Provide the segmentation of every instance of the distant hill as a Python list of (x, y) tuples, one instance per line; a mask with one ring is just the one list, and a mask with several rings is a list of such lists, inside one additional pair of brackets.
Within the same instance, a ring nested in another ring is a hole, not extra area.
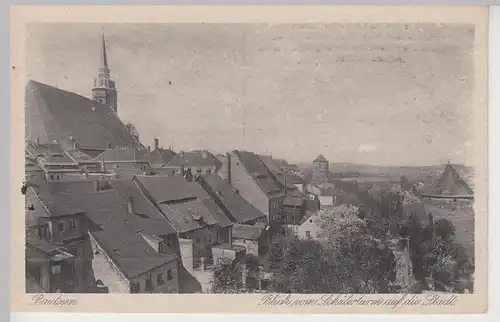
[[(378, 177), (391, 181), (399, 181), (402, 175), (406, 176), (409, 181), (423, 181), (425, 185), (431, 184), (440, 176), (446, 165), (418, 166), (382, 166), (362, 164), (346, 163), (331, 163), (328, 165), (333, 177), (361, 177), (359, 178)], [(463, 178), (467, 182), (473, 187), (472, 179), (474, 174), (473, 168), (468, 166), (458, 164), (454, 164), (454, 166), (457, 171)], [(298, 166), (303, 170), (306, 175), (311, 171), (312, 164), (299, 164)]]

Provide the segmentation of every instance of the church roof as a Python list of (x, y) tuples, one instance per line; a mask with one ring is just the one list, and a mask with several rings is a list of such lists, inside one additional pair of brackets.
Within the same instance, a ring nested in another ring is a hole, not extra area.
[(324, 156), (320, 154), (313, 162), (328, 162), (328, 161)]
[(453, 197), (469, 197), (473, 195), (473, 191), (464, 179), (458, 172), (453, 165), (447, 164), (442, 174), (426, 191), (423, 195), (430, 196)]
[(34, 81), (30, 80), (26, 87), (25, 97), (26, 119), (26, 134), (28, 138), (39, 138), (40, 142), (44, 143), (56, 141), (68, 147), (73, 147), (73, 140), (78, 143), (81, 148), (94, 149), (105, 149), (111, 147), (129, 147), (134, 146), (142, 149), (143, 147), (129, 132), (110, 106), (100, 104), (95, 101), (77, 94)]

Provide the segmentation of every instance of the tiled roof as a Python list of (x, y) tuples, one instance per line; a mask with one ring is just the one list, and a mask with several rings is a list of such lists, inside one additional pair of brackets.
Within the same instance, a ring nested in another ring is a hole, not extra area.
[(316, 219), (320, 219), (320, 217), (317, 211), (307, 211), (305, 215), (302, 218), (299, 223), (299, 225), (301, 225), (309, 220), (313, 220), (314, 221)]
[(198, 183), (188, 182), (181, 176), (135, 176), (138, 181), (157, 203), (166, 203), (197, 198), (205, 198), (209, 196), (201, 187)]
[(37, 197), (45, 207), (49, 211), (45, 214), (49, 217), (54, 217), (65, 216), (70, 215), (81, 214), (85, 212), (85, 210), (77, 207), (67, 202), (68, 201), (67, 196), (69, 195), (56, 194), (42, 193), (38, 193)]
[(258, 156), (251, 152), (243, 151), (232, 151), (236, 154), (243, 165), (250, 174), (261, 189), (265, 193), (269, 195), (280, 193), (281, 189), (271, 176), (266, 167), (259, 158)]
[(66, 153), (79, 163), (81, 162), (88, 163), (96, 163), (92, 158), (83, 152), (77, 149), (68, 149), (67, 148)]
[(254, 220), (266, 216), (261, 211), (256, 208), (239, 195), (230, 184), (222, 179), (219, 175), (213, 174), (207, 174), (202, 177), (202, 186), (209, 191), (210, 195), (224, 207), (235, 222), (242, 223)]
[(108, 149), (93, 159), (99, 161), (101, 160), (108, 161), (145, 161), (143, 152), (138, 150), (134, 148), (116, 148), (112, 149)]
[(232, 238), (235, 239), (241, 239), (256, 240), (260, 238), (264, 230), (263, 227), (259, 226), (247, 225), (239, 224), (235, 224), (232, 228)]
[(159, 204), (162, 211), (172, 224), (174, 228), (180, 232), (186, 232), (202, 228), (206, 226), (210, 226), (218, 224), (218, 216), (214, 215), (210, 209), (205, 205), (204, 200), (198, 199), (181, 203), (169, 204)]
[(286, 206), (300, 207), (304, 203), (304, 199), (292, 196), (288, 196), (284, 198), (283, 204)]
[(328, 161), (324, 156), (320, 154), (313, 162), (328, 162)]
[(203, 199), (202, 200), (203, 204), (208, 208), (212, 215), (212, 216), (215, 220), (219, 226), (224, 227), (232, 226), (234, 224), (233, 223), (218, 206), (213, 199), (209, 198), (205, 198)]
[(46, 182), (38, 186), (36, 190), (41, 193), (52, 194), (50, 195), (59, 194), (71, 194), (88, 193), (92, 192), (97, 191), (98, 180), (77, 180), (73, 181), (54, 181)]
[(177, 154), (173, 151), (170, 149), (156, 149), (144, 155), (144, 159), (145, 159), (151, 163), (151, 165), (156, 165), (158, 164), (165, 165), (172, 161)]
[(39, 171), (43, 171), (41, 167), (38, 164), (32, 157), (26, 156), (25, 157), (25, 172)]
[(198, 229), (206, 225), (218, 225), (222, 227), (230, 226), (232, 223), (210, 197), (206, 191), (196, 182), (187, 182), (180, 176), (137, 176), (136, 179), (139, 185), (143, 187), (147, 194), (151, 196), (159, 206), (174, 228), (182, 232)]
[(424, 195), (435, 196), (453, 197), (456, 196), (472, 196), (474, 193), (464, 179), (452, 165), (448, 164), (445, 168), (441, 176), (425, 191)]
[(272, 158), (268, 156), (259, 156), (262, 162), (265, 166), (271, 173), (281, 186), (284, 187), (285, 185), (285, 180), (288, 189), (294, 189), (296, 188), (293, 183), (289, 182), (288, 180), (288, 176), (287, 174), (285, 179), (285, 174)]
[[(160, 254), (150, 247), (149, 244), (138, 234), (153, 226), (157, 226), (158, 233), (163, 232), (164, 224), (160, 229), (159, 222), (153, 223), (154, 219), (148, 218), (142, 218), (136, 215), (134, 216), (128, 213), (126, 202), (115, 190), (106, 190), (90, 194), (65, 196), (72, 207), (79, 207), (84, 209), (87, 216), (91, 222), (89, 230), (92, 236), (124, 274), (129, 278), (135, 277), (176, 259), (178, 256), (172, 253), (166, 254)], [(147, 226), (145, 222), (151, 220), (151, 224)]]
[(134, 213), (135, 211), (137, 217), (136, 220), (137, 225), (146, 233), (152, 236), (159, 236), (176, 233), (175, 231), (164, 216), (144, 194), (135, 181), (132, 180), (128, 181), (115, 181), (111, 182), (112, 187), (116, 190), (121, 197), (128, 202), (129, 198), (132, 198)]
[(184, 166), (184, 168), (195, 167), (208, 167), (213, 166), (218, 170), (222, 164), (220, 160), (211, 153), (207, 151), (194, 150), (194, 151), (180, 153), (173, 158), (166, 166), (173, 167), (179, 167)]
[(73, 138), (82, 148), (108, 148), (110, 143), (113, 147), (137, 146), (142, 148), (141, 144), (132, 136), (110, 106), (99, 104), (95, 101), (85, 97), (44, 84), (34, 81), (29, 81), (26, 87), (25, 98), (26, 114), (26, 133), (28, 137), (39, 138), (42, 143), (55, 141), (70, 145)]
[(52, 143), (45, 144), (27, 143), (26, 147), (26, 151), (32, 156), (37, 158), (44, 164), (48, 164), (77, 165), (77, 163), (69, 156), (67, 154), (60, 144), (56, 142), (50, 142)]

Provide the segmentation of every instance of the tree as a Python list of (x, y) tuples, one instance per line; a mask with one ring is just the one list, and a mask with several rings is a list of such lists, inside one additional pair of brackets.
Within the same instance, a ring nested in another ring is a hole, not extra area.
[(212, 276), (209, 282), (210, 288), (210, 293), (238, 293), (242, 285), (241, 280), (241, 268), (236, 261), (231, 260), (227, 259), (223, 259), (215, 265), (212, 272)]
[(411, 239), (410, 249), (414, 272), (417, 279), (422, 281), (427, 277), (432, 276), (439, 284), (443, 284), (451, 287), (460, 282), (462, 277), (470, 275), (474, 268), (472, 263), (464, 248), (455, 239), (455, 228), (452, 222), (443, 218), (426, 227), (417, 227), (416, 223), (410, 231)]
[(324, 282), (333, 286), (332, 282), (338, 285), (336, 291), (343, 293), (373, 293), (386, 291), (387, 285), (395, 266), (394, 258), (391, 252), (382, 242), (371, 235), (365, 220), (358, 218), (358, 208), (354, 206), (342, 205), (342, 206), (320, 212), (321, 227), (326, 236), (323, 244), (325, 252), (328, 256), (329, 271), (334, 273), (334, 278)]
[(328, 264), (325, 260), (325, 255), (322, 246), (319, 242), (312, 240), (303, 240), (299, 239), (295, 236), (291, 236), (290, 238), (284, 239), (274, 245), (270, 250), (283, 247), (276, 258), (277, 260), (270, 266), (274, 268), (271, 273), (272, 276), (270, 288), (275, 292), (284, 293), (324, 293), (328, 292), (323, 283), (325, 279), (325, 272), (328, 276), (327, 268)]
[(275, 238), (267, 251), (265, 257), (269, 264), (269, 269), (274, 270), (280, 268), (284, 259), (285, 250), (287, 246), (287, 238), (282, 236)]

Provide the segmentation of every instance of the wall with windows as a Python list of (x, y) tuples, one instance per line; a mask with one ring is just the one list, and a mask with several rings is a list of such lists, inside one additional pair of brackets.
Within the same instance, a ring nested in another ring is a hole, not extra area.
[(131, 287), (131, 292), (138, 293), (179, 293), (178, 260), (173, 261), (148, 272), (135, 278), (131, 279), (130, 283)]
[(52, 219), (52, 218), (48, 221), (48, 225), (52, 238), (51, 237), (52, 242), (57, 243), (61, 242), (64, 240), (73, 239), (82, 237), (86, 235), (87, 229), (85, 219), (83, 215), (76, 215), (72, 216), (68, 216)]
[(238, 190), (239, 194), (251, 204), (258, 209), (268, 217), (268, 221), (270, 221), (270, 209), (273, 209), (267, 196), (260, 188), (250, 174), (241, 163), (241, 162), (235, 153), (231, 153), (229, 166), (230, 180), (234, 188)]
[(183, 238), (191, 239), (193, 243), (193, 263), (194, 267), (198, 267), (200, 263), (200, 257), (206, 257), (205, 262), (210, 262), (212, 258), (212, 246), (222, 243), (226, 243), (230, 241), (228, 240), (229, 232), (229, 228), (221, 228), (215, 225), (213, 226), (207, 227), (193, 231), (183, 234)]
[(92, 266), (95, 281), (101, 280), (105, 287), (108, 287), (109, 293), (179, 293), (178, 262), (179, 261), (175, 260), (139, 276), (129, 280), (120, 270), (112, 260), (106, 254), (95, 239), (91, 238), (92, 249), (94, 253), (93, 257)]
[(314, 215), (305, 220), (301, 225), (294, 227), (298, 227), (296, 229), (297, 236), (302, 239), (317, 239), (319, 238), (322, 231), (320, 227), (319, 217)]

